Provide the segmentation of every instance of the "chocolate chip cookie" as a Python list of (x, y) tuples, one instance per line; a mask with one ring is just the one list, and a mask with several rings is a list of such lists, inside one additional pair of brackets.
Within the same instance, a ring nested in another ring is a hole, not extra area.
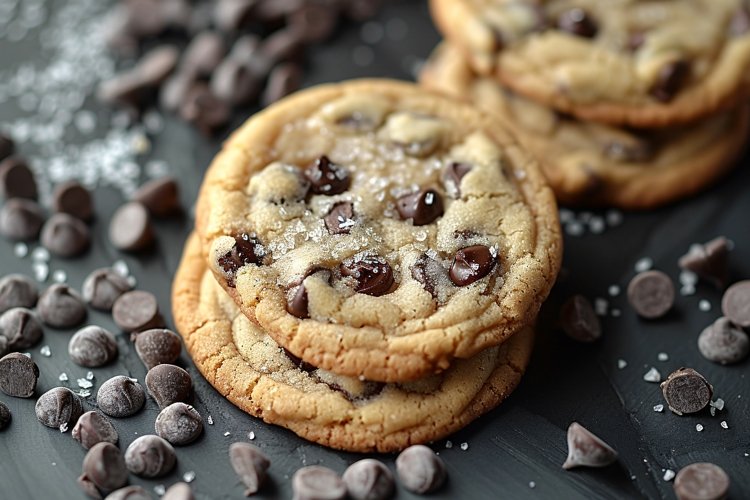
[(241, 409), (267, 422), (288, 428), (303, 438), (334, 448), (359, 452), (399, 450), (413, 444), (437, 440), (457, 430), (496, 406), (509, 395), (518, 383), (529, 359), (533, 342), (533, 328), (525, 327), (502, 345), (490, 348), (469, 359), (459, 360), (441, 374), (410, 382), (385, 384), (357, 378), (339, 376), (303, 363), (290, 355), (242, 313), (208, 270), (198, 239), (193, 236), (188, 241), (182, 261), (173, 282), (173, 311), (176, 324), (197, 367), (213, 386)]
[(412, 380), (446, 369), (454, 358), (467, 358), (488, 347), (495, 346), (532, 321), (555, 280), (560, 265), (561, 241), (554, 197), (536, 163), (493, 116), (412, 85), (379, 79), (324, 86), (304, 91), (254, 116), (235, 134), (209, 168), (198, 203), (196, 225), (210, 269), (243, 311), (278, 343), (307, 363), (339, 374), (386, 382)]
[(614, 2), (603, 0), (431, 0), (431, 10), (438, 29), (470, 57), (473, 66), (483, 74), (491, 74), (516, 92), (559, 110), (587, 119), (621, 125), (655, 127), (689, 122), (738, 103), (747, 92), (750, 63), (750, 20), (747, 3), (742, 0), (685, 0), (681, 1), (627, 0)]
[(735, 110), (708, 117), (695, 125), (648, 130), (615, 127), (577, 119), (569, 115), (563, 115), (502, 87), (495, 79), (479, 75), (472, 69), (460, 49), (446, 42), (437, 48), (419, 76), (421, 83), (428, 88), (469, 100), (483, 109), (494, 111), (512, 127), (521, 143), (537, 156), (548, 180), (560, 202), (569, 205), (600, 206), (614, 206), (627, 209), (648, 209), (689, 196), (705, 188), (733, 167), (743, 148), (750, 122), (748, 106), (740, 105)]

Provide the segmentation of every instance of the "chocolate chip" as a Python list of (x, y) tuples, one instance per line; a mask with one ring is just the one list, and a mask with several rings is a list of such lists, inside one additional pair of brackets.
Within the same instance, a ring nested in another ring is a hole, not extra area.
[(17, 307), (31, 308), (36, 304), (38, 297), (38, 291), (35, 283), (28, 277), (18, 274), (11, 274), (0, 279), (0, 314), (8, 310)]
[(258, 96), (261, 90), (262, 80), (251, 68), (247, 63), (231, 58), (227, 58), (218, 66), (211, 79), (211, 91), (216, 98), (235, 106), (243, 106), (252, 103)]
[(15, 153), (15, 144), (12, 138), (4, 133), (0, 132), (0, 162), (1, 162)]
[(347, 489), (350, 498), (354, 500), (385, 500), (392, 497), (394, 492), (394, 479), (390, 470), (381, 462), (377, 460), (368, 458), (360, 460), (354, 463), (347, 468), (342, 477)]
[(445, 275), (445, 270), (439, 262), (425, 254), (422, 254), (411, 267), (411, 274), (414, 279), (423, 285), (423, 286), (427, 292), (434, 296), (436, 295), (436, 288), (439, 277)]
[(110, 79), (102, 82), (97, 89), (97, 97), (100, 101), (111, 104), (115, 104), (139, 110), (144, 107), (149, 99), (151, 89), (144, 85), (138, 76), (133, 72), (128, 72), (116, 75)]
[(160, 364), (170, 364), (175, 362), (179, 357), (181, 350), (181, 345), (179, 337), (176, 333), (166, 329), (152, 329), (134, 333), (131, 337), (135, 344), (135, 348), (138, 355), (148, 370)]
[(728, 318), (721, 317), (702, 331), (698, 338), (698, 348), (702, 355), (707, 359), (714, 362), (722, 364), (732, 364), (741, 361), (747, 357), (750, 352), (750, 341), (747, 334), (740, 329), (735, 327)]
[(90, 273), (84, 281), (82, 288), (82, 295), (84, 300), (87, 304), (95, 309), (106, 311), (111, 311), (114, 303), (120, 296), (133, 288), (125, 278), (110, 268), (100, 268)]
[(242, 442), (235, 442), (229, 446), (229, 456), (232, 467), (246, 488), (245, 492), (245, 496), (250, 496), (258, 492), (266, 478), (267, 470), (270, 466), (270, 462), (266, 456), (256, 447), (248, 443)]
[(133, 70), (137, 74), (142, 85), (150, 87), (154, 87), (159, 85), (164, 82), (176, 67), (181, 53), (177, 47), (169, 45), (162, 45), (151, 50), (142, 56), (140, 60)]
[(655, 319), (663, 316), (673, 307), (675, 292), (673, 284), (670, 278), (664, 272), (653, 270), (639, 273), (630, 281), (627, 291), (628, 301), (638, 315), (644, 318), (651, 319)]
[(372, 255), (368, 255), (358, 259), (348, 260), (341, 264), (340, 269), (342, 276), (351, 277), (356, 280), (355, 290), (359, 293), (375, 296), (379, 296), (388, 292), (394, 284), (394, 279), (392, 269), (389, 263), (382, 257)]
[(300, 358), (296, 356), (288, 350), (284, 348), (281, 348), (282, 352), (291, 360), (293, 364), (301, 370), (310, 373), (318, 368), (309, 363), (304, 361)]
[(626, 139), (628, 140), (613, 140), (607, 143), (603, 147), (603, 152), (606, 157), (617, 162), (626, 162), (631, 163), (647, 161), (653, 157), (655, 150), (653, 146), (647, 139), (633, 136)]
[(109, 229), (109, 239), (113, 246), (119, 250), (133, 252), (141, 251), (150, 247), (154, 240), (154, 234), (149, 213), (145, 206), (137, 202), (128, 202), (117, 209), (110, 222)]
[(156, 418), (155, 426), (155, 430), (158, 435), (174, 445), (186, 445), (196, 440), (203, 431), (203, 419), (196, 409), (191, 406), (181, 402), (176, 402), (163, 409)]
[(328, 157), (324, 155), (315, 160), (304, 172), (305, 176), (310, 181), (310, 189), (314, 194), (331, 195), (339, 194), (347, 190), (350, 184), (350, 176), (348, 170), (332, 162)]
[(109, 494), (104, 500), (152, 500), (150, 495), (142, 486), (127, 486)]
[(730, 251), (729, 242), (725, 237), (720, 236), (704, 244), (700, 244), (692, 245), (687, 254), (683, 255), (678, 262), (680, 268), (693, 272), (702, 278), (710, 282), (720, 289), (723, 289), (729, 281), (729, 253)]
[(165, 111), (176, 112), (186, 99), (191, 89), (195, 84), (194, 78), (190, 75), (183, 73), (176, 73), (169, 78), (161, 87), (159, 95), (159, 104)]
[(497, 262), (497, 258), (496, 251), (492, 248), (482, 245), (474, 245), (458, 250), (455, 255), (449, 273), (450, 278), (453, 283), (458, 286), (467, 286), (488, 275)]
[(284, 61), (297, 60), (302, 53), (302, 45), (298, 33), (289, 28), (277, 30), (262, 42), (260, 49), (260, 57), (266, 58), (271, 68), (272, 67)]
[(339, 202), (334, 204), (329, 212), (324, 218), (324, 222), (327, 229), (330, 234), (349, 234), (352, 226), (355, 225), (353, 205), (351, 202)]
[(119, 438), (118, 434), (111, 422), (105, 415), (97, 411), (90, 411), (82, 414), (72, 431), (72, 437), (82, 445), (85, 449), (89, 449), (98, 443), (104, 442), (114, 444), (118, 442)]
[(296, 288), (287, 304), (287, 311), (294, 316), (300, 319), (304, 319), (309, 318), (308, 303), (308, 293), (303, 283), (296, 287)]
[(292, 478), (292, 487), (295, 500), (317, 500), (321, 499), (332, 500), (342, 500), (346, 498), (347, 494), (346, 486), (343, 481), (335, 471), (323, 466), (314, 465), (301, 468), (296, 471)]
[(37, 311), (42, 322), (55, 328), (70, 328), (79, 325), (86, 317), (86, 307), (80, 295), (67, 285), (63, 284), (54, 284), (45, 290), (40, 297), (37, 306)]
[(581, 425), (576, 422), (570, 423), (567, 434), (568, 455), (562, 467), (568, 469), (581, 466), (588, 467), (603, 467), (614, 463), (617, 459), (617, 452), (606, 443)]
[(160, 437), (155, 435), (145, 435), (138, 438), (129, 445), (125, 454), (125, 459), (128, 470), (139, 477), (151, 478), (162, 476), (169, 473), (174, 467), (176, 463), (176, 456), (174, 448), (167, 441)]
[[(107, 442), (101, 442), (94, 445), (88, 452), (83, 461), (82, 474), (78, 479), (79, 484), (84, 483), (91, 483), (100, 491), (105, 494), (124, 486), (128, 480), (128, 471), (125, 464), (125, 461), (120, 451), (114, 444)], [(86, 485), (82, 485), (83, 491), (91, 491)]]
[(218, 264), (229, 277), (228, 284), (231, 288), (234, 286), (233, 276), (240, 267), (251, 264), (260, 265), (265, 254), (262, 245), (255, 235), (244, 233), (235, 237), (235, 244), (231, 250), (218, 259)]
[(466, 163), (456, 162), (452, 162), (443, 170), (442, 177), (443, 183), (447, 193), (453, 198), (460, 198), (460, 184), (463, 177), (472, 169), (472, 165)]
[(221, 34), (215, 32), (207, 31), (196, 35), (186, 48), (181, 61), (181, 70), (194, 77), (205, 78), (210, 76), (219, 65), (227, 52), (227, 47)]
[(83, 412), (81, 400), (70, 389), (63, 387), (56, 387), (43, 394), (37, 401), (35, 407), (35, 414), (40, 423), (51, 428), (68, 428), (73, 427)]
[(564, 332), (571, 338), (580, 342), (592, 342), (600, 338), (602, 333), (600, 320), (596, 314), (592, 305), (588, 299), (581, 295), (574, 295), (567, 300), (563, 305), (560, 312), (560, 321)]
[(401, 452), (396, 459), (396, 466), (397, 474), (402, 486), (413, 493), (424, 494), (436, 491), (446, 481), (447, 475), (444, 461), (425, 445), (412, 445)]
[(292, 11), (288, 17), (288, 23), (291, 30), (295, 32), (302, 43), (311, 43), (323, 41), (330, 37), (336, 27), (338, 19), (338, 13), (328, 5), (321, 3), (304, 3), (296, 9)]
[(118, 354), (118, 348), (114, 335), (105, 329), (98, 326), (91, 325), (83, 328), (74, 334), (69, 341), (68, 350), (69, 355), (72, 361), (81, 366), (93, 368), (102, 366), (107, 364), (114, 360)]
[(745, 328), (750, 328), (750, 280), (746, 280), (735, 283), (726, 290), (722, 299), (722, 312), (731, 322), (740, 327)]
[(658, 100), (665, 103), (671, 101), (677, 93), (684, 85), (690, 77), (690, 64), (682, 59), (665, 64), (661, 69), (656, 80), (650, 90), (652, 96)]
[(68, 214), (83, 221), (88, 221), (92, 219), (93, 213), (93, 202), (91, 194), (84, 186), (75, 181), (70, 181), (59, 185), (54, 190), (52, 203), (54, 211)]
[(720, 467), (711, 463), (693, 463), (681, 469), (674, 478), (674, 490), (678, 500), (721, 500), (727, 497), (730, 485), (730, 479), (726, 472)]
[(245, 34), (236, 40), (228, 57), (246, 66), (257, 78), (262, 80), (267, 76), (271, 69), (272, 63), (264, 56), (260, 53), (261, 39), (259, 36), (252, 34)]
[(38, 236), (45, 219), (45, 215), (41, 206), (34, 201), (21, 198), (13, 198), (4, 203), (0, 211), (0, 234), (12, 240), (25, 241), (35, 240)]
[(277, 66), (271, 71), (260, 101), (262, 106), (267, 107), (287, 96), (299, 89), (302, 83), (302, 69), (297, 63), (284, 63)]
[(442, 199), (439, 193), (433, 189), (423, 189), (418, 192), (400, 197), (396, 203), (396, 207), (402, 219), (412, 219), (413, 225), (418, 226), (429, 224), (444, 214)]
[(253, 11), (257, 4), (256, 0), (220, 0), (214, 3), (214, 21), (218, 28), (225, 32), (231, 32), (239, 30), (245, 26), (253, 17)]
[(88, 227), (80, 220), (72, 216), (65, 213), (57, 213), (52, 215), (42, 228), (40, 240), (42, 245), (54, 255), (65, 258), (71, 258), (79, 255), (89, 248), (91, 240), (90, 231)]
[(135, 380), (125, 376), (115, 376), (104, 382), (100, 387), (97, 393), (96, 400), (97, 404), (102, 412), (109, 416), (118, 418), (131, 416), (139, 411), (143, 406), (145, 402), (145, 392), (141, 385)]
[(152, 180), (142, 185), (132, 196), (132, 200), (137, 202), (144, 206), (151, 214), (157, 217), (164, 217), (176, 214), (181, 211), (179, 196), (179, 189), (177, 181), (171, 177), (165, 177)]
[(172, 485), (165, 493), (161, 498), (161, 500), (194, 500), (194, 496), (192, 491), (190, 487), (187, 483), (179, 482)]
[(25, 160), (18, 156), (11, 156), (0, 162), (0, 193), (6, 200), (14, 198), (20, 198), (36, 200), (38, 195), (37, 187), (34, 175), (32, 171)]
[(120, 329), (126, 332), (142, 331), (163, 326), (163, 319), (159, 312), (158, 303), (155, 296), (149, 292), (137, 290), (124, 293), (113, 303), (112, 314), (114, 321)]
[(678, 415), (694, 413), (698, 412), (705, 408), (710, 403), (713, 392), (713, 388), (701, 374), (690, 368), (680, 368), (669, 375), (667, 379), (660, 385), (664, 397), (671, 411)]
[(160, 364), (150, 369), (147, 374), (145, 379), (145, 383), (149, 393), (156, 402), (158, 406), (162, 409), (174, 403), (179, 402), (185, 403), (189, 401), (192, 393), (192, 381), (190, 376), (187, 371), (177, 366), (169, 364)]
[(586, 38), (592, 38), (596, 36), (598, 29), (597, 24), (585, 10), (578, 8), (573, 8), (560, 14), (557, 20), (557, 27), (561, 30), (574, 35)]
[(206, 84), (202, 83), (198, 83), (190, 87), (179, 109), (179, 114), (182, 119), (196, 126), (200, 131), (206, 135), (210, 135), (227, 124), (231, 118), (232, 109), (228, 103), (214, 95)]
[(40, 341), (43, 335), (42, 327), (37, 318), (31, 310), (19, 307), (10, 309), (0, 316), (0, 337), (7, 339), (7, 349), (13, 351), (27, 349), (31, 347)]
[(29, 357), (20, 353), (14, 352), (7, 355), (0, 359), (0, 390), (4, 393), (9, 396), (21, 398), (28, 398), (33, 397), (39, 375), (39, 370), (35, 362)]
[(4, 403), (0, 401), (0, 431), (2, 431), (9, 426), (12, 419), (12, 415), (8, 407)]

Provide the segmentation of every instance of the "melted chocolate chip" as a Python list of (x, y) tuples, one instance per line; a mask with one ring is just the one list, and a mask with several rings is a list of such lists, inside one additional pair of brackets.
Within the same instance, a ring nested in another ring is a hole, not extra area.
[(339, 194), (347, 190), (350, 184), (350, 176), (348, 171), (342, 167), (330, 161), (328, 157), (324, 155), (315, 160), (305, 171), (305, 177), (310, 181), (311, 185), (310, 189), (314, 194), (331, 195)]
[(340, 268), (342, 275), (355, 278), (357, 282), (355, 290), (359, 293), (375, 296), (379, 296), (388, 292), (391, 288), (394, 282), (392, 268), (385, 259), (377, 256), (365, 256), (364, 258), (343, 263)]
[[(245, 265), (250, 264), (260, 265), (262, 262), (263, 253), (261, 245), (258, 239), (253, 235), (245, 233), (235, 237), (235, 244), (233, 248), (223, 256), (218, 259), (218, 263), (224, 271), (226, 273), (231, 276), (240, 268)], [(231, 277), (228, 281), (228, 285), (234, 287), (234, 281)]]
[(414, 225), (418, 226), (430, 224), (444, 213), (442, 199), (439, 193), (433, 189), (423, 189), (415, 193), (409, 195), (403, 196), (397, 200), (396, 207), (402, 219), (412, 219)]
[(564, 12), (558, 17), (557, 24), (559, 29), (568, 33), (585, 38), (592, 38), (596, 36), (598, 29), (597, 24), (585, 10), (578, 8), (574, 8)]
[(316, 367), (304, 361), (300, 358), (296, 356), (285, 348), (282, 348), (284, 353), (292, 362), (294, 364), (300, 369), (306, 372), (315, 371)]
[(353, 206), (351, 202), (341, 202), (334, 204), (329, 213), (324, 218), (324, 222), (327, 229), (330, 234), (349, 234), (351, 228), (355, 223)]
[(681, 89), (688, 79), (690, 75), (690, 67), (689, 63), (683, 60), (679, 60), (668, 63), (662, 67), (656, 80), (650, 91), (651, 95), (661, 102), (670, 102), (680, 89)]
[(303, 319), (309, 318), (308, 305), (308, 294), (304, 284), (300, 284), (297, 288), (288, 304), (287, 309), (289, 313), (298, 318)]
[(493, 250), (486, 246), (482, 245), (474, 245), (457, 251), (450, 269), (449, 275), (452, 282), (458, 286), (466, 286), (488, 275), (495, 265), (497, 260), (496, 255)]
[(452, 162), (443, 170), (442, 178), (446, 191), (451, 197), (456, 198), (460, 197), (460, 184), (463, 177), (472, 169), (472, 165), (466, 163), (456, 162)]
[(444, 274), (444, 270), (441, 264), (437, 261), (425, 254), (422, 254), (411, 267), (411, 274), (414, 279), (423, 285), (426, 291), (435, 297), (438, 276)]

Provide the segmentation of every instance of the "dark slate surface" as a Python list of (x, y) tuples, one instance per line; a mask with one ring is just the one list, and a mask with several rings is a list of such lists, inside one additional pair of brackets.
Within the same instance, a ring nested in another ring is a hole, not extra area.
[[(721, 465), (732, 476), (732, 499), (750, 496), (750, 458), (748, 361), (734, 367), (721, 367), (704, 360), (697, 351), (696, 338), (701, 329), (718, 316), (720, 293), (701, 284), (695, 297), (678, 297), (674, 311), (665, 320), (641, 322), (628, 308), (623, 295), (608, 299), (623, 315), (604, 319), (605, 337), (595, 345), (580, 345), (568, 340), (556, 329), (554, 319), (559, 303), (572, 292), (606, 298), (609, 285), (626, 286), (637, 260), (647, 256), (677, 281), (676, 259), (692, 244), (724, 233), (737, 244), (731, 260), (734, 280), (750, 276), (750, 233), (746, 230), (750, 205), (748, 161), (743, 159), (741, 167), (712, 190), (692, 200), (648, 214), (626, 214), (624, 223), (602, 235), (566, 237), (565, 271), (543, 315), (533, 360), (518, 391), (502, 406), (450, 438), (454, 448), (446, 450), (444, 440), (434, 445), (448, 465), (450, 481), (434, 498), (673, 498), (672, 484), (662, 480), (663, 471), (706, 459)], [(302, 465), (321, 463), (342, 472), (358, 455), (330, 451), (302, 440), (285, 430), (265, 425), (234, 408), (206, 383), (184, 353), (180, 362), (192, 375), (197, 388), (195, 405), (204, 417), (211, 415), (214, 422), (195, 445), (178, 449), (178, 468), (170, 476), (148, 482), (132, 476), (130, 483), (152, 488), (176, 482), (186, 471), (195, 471), (194, 489), (198, 498), (241, 498), (243, 489), (228, 464), (227, 447), (253, 430), (258, 444), (272, 459), (270, 484), (262, 491), (262, 498), (291, 498), (289, 477)], [(0, 499), (63, 499), (83, 498), (75, 483), (85, 451), (67, 434), (42, 427), (33, 416), (34, 401), (0, 396), (15, 417), (10, 427), (0, 434)], [(365, 76), (411, 78), (412, 67), (438, 40), (423, 2), (394, 2), (378, 20), (406, 19), (409, 31), (403, 40), (386, 39), (374, 47), (373, 64), (361, 66), (353, 63), (353, 48), (363, 45), (356, 25), (342, 30), (336, 39), (311, 53), (307, 84)], [(79, 288), (88, 271), (124, 258), (143, 289), (156, 293), (169, 318), (169, 288), (191, 220), (187, 218), (158, 222), (159, 245), (155, 252), (139, 257), (118, 254), (106, 241), (106, 224), (122, 197), (110, 188), (96, 191), (98, 218), (93, 226), (96, 241), (87, 256), (67, 263), (53, 259), (52, 269), (65, 268), (72, 286)], [(641, 377), (653, 365), (664, 375), (681, 366), (693, 366), (707, 377), (728, 407), (714, 418), (705, 413), (689, 417), (653, 412), (653, 405), (663, 402), (657, 385), (644, 382)], [(180, 123), (167, 121), (167, 131), (156, 138), (155, 151), (170, 161), (173, 172), (181, 178), (183, 206), (191, 207), (205, 168), (220, 142), (204, 140)], [(565, 429), (575, 419), (608, 441), (620, 454), (619, 464), (602, 470), (563, 471), (560, 466), (566, 456)], [(44, 341), (30, 351), (42, 370), (38, 394), (58, 385), (58, 374), (67, 372), (71, 386), (88, 371), (69, 362), (66, 346), (72, 332), (46, 329)], [(121, 354), (116, 364), (95, 370), (97, 385), (115, 374), (128, 374), (142, 381), (146, 372), (125, 335), (117, 336)], [(132, 418), (115, 420), (123, 450), (138, 435), (152, 433), (158, 407), (149, 399), (144, 410)], [(0, 272), (30, 272), (29, 259), (15, 258), (12, 245), (0, 241)], [(117, 331), (107, 315), (91, 312), (88, 321)], [(5, 61), (34, 57), (34, 53), (19, 47), (18, 53), (1, 55)], [(698, 311), (697, 302), (704, 297), (713, 305), (710, 312)], [(0, 106), (0, 120), (6, 120), (14, 112), (8, 104)], [(50, 345), (52, 357), (41, 357), (39, 347)], [(657, 361), (658, 352), (668, 353), (669, 361)], [(617, 359), (627, 360), (627, 368), (617, 368)], [(698, 422), (706, 426), (701, 434), (694, 429)], [(718, 423), (725, 418), (730, 429), (722, 429)], [(465, 452), (458, 447), (463, 441), (470, 445)], [(394, 456), (382, 456), (390, 467)], [(368, 49), (358, 49), (366, 62)], [(398, 498), (412, 498), (399, 489)], [(94, 408), (90, 397), (85, 408)]]

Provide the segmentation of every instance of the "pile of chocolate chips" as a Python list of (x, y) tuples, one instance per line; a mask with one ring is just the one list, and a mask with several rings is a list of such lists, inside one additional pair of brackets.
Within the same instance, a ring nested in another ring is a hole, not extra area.
[(377, 12), (383, 0), (224, 0), (192, 2), (188, 0), (123, 0), (113, 9), (109, 40), (111, 49), (125, 58), (138, 58), (135, 64), (100, 86), (98, 94), (101, 100), (126, 107), (138, 114), (155, 104), (194, 125), (206, 135), (216, 132), (230, 121), (234, 109), (258, 103), (266, 106), (298, 89), (301, 84), (305, 46), (324, 41), (332, 36), (342, 18), (361, 21), (371, 17)]

